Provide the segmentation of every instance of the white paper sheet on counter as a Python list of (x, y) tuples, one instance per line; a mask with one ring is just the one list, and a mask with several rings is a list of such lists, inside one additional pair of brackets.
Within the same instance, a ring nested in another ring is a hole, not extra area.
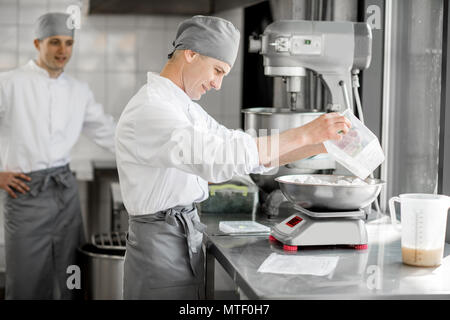
[(273, 252), (261, 265), (258, 270), (258, 272), (267, 273), (285, 274), (304, 275), (326, 276), (332, 273), (335, 269), (338, 263), (339, 257), (306, 256), (290, 255), (281, 255)]
[(270, 228), (254, 221), (220, 221), (219, 226), (219, 230), (225, 233), (268, 233), (270, 232)]

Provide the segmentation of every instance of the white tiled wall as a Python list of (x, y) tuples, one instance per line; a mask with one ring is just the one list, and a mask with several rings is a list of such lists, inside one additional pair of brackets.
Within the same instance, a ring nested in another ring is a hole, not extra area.
[[(159, 72), (164, 65), (179, 23), (188, 16), (140, 15), (82, 15), (81, 29), (76, 31), (74, 53), (66, 68), (66, 72), (77, 78), (88, 82), (96, 98), (113, 117), (117, 120), (128, 101), (146, 81), (146, 72), (151, 71)], [(0, 72), (18, 67), (37, 55), (33, 45), (33, 24), (40, 15), (52, 11), (65, 12), (69, 5), (75, 4), (81, 6), (83, 11), (84, 0), (0, 0)], [(240, 123), (241, 80), (242, 48), (230, 74), (225, 79), (220, 92), (209, 92), (199, 102), (216, 120), (230, 128), (238, 128)], [(78, 157), (91, 157), (101, 158), (112, 156), (82, 136), (73, 153)], [(231, 21), (243, 33), (243, 9), (235, 9), (215, 14)]]

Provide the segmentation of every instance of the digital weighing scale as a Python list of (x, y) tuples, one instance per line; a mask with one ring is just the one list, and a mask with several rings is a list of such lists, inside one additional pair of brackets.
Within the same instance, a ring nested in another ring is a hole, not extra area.
[(370, 208), (351, 211), (334, 212), (328, 211), (312, 211), (296, 205), (295, 207), (298, 211), (273, 227), (268, 240), (281, 242), (285, 251), (296, 251), (299, 246), (317, 246), (340, 245), (347, 245), (355, 249), (360, 250), (367, 249), (368, 238), (367, 233), (363, 219)]
[[(284, 250), (297, 250), (299, 246), (349, 246), (356, 249), (367, 249), (368, 237), (364, 221), (370, 213), (372, 203), (379, 194), (385, 182), (379, 179), (367, 178), (362, 185), (341, 184), (345, 181), (353, 182), (356, 177), (350, 176), (326, 175), (288, 175), (274, 179), (279, 183), (281, 191), (296, 211), (280, 223), (274, 226), (271, 231), (270, 240), (282, 242)], [(321, 183), (307, 183), (307, 178), (320, 179)]]

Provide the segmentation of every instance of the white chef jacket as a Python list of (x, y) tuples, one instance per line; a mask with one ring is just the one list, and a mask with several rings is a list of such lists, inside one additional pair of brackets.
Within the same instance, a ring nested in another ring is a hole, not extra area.
[(66, 165), (70, 160), (70, 151), (78, 139), (82, 130), (99, 145), (115, 153), (114, 141), (115, 123), (111, 116), (105, 114), (101, 105), (96, 103), (92, 92), (86, 83), (77, 80), (63, 73), (57, 78), (50, 78), (48, 72), (31, 60), (24, 66), (14, 70), (0, 74), (0, 170), (8, 171), (28, 172)]
[(260, 165), (256, 142), (252, 136), (239, 130), (230, 130), (219, 124), (211, 117), (181, 89), (170, 80), (155, 73), (148, 73), (148, 81), (128, 103), (119, 119), (116, 132), (116, 158), (123, 201), (128, 213), (132, 215), (149, 214), (181, 205), (187, 205), (205, 200), (208, 196), (208, 181), (218, 183), (231, 179), (234, 175), (265, 172), (267, 169)]

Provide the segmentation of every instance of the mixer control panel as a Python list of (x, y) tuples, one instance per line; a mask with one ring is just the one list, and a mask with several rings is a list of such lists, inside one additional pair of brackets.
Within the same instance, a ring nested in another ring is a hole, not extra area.
[(306, 36), (302, 35), (293, 35), (291, 39), (291, 44), (290, 48), (291, 50), (291, 54), (296, 55), (322, 55), (322, 36), (316, 36), (310, 35)]
[(323, 41), (322, 36), (312, 35), (293, 35), (291, 36), (281, 36), (275, 39), (275, 41), (269, 44), (269, 45), (274, 47), (276, 52), (285, 53), (283, 52), (289, 53), (292, 55), (298, 55), (317, 56), (322, 54), (323, 48)]

